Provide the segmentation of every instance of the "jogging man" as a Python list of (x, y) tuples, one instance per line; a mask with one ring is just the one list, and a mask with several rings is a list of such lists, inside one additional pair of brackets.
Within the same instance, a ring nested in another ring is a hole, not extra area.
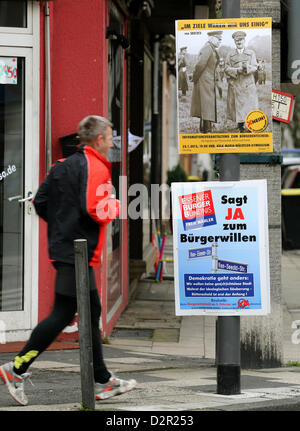
[(111, 164), (107, 159), (109, 151), (112, 146), (112, 125), (107, 119), (97, 116), (88, 116), (79, 123), (78, 130), (81, 145), (78, 151), (66, 159), (58, 160), (51, 169), (49, 174), (41, 185), (34, 200), (34, 205), (38, 215), (48, 223), (48, 234), (49, 256), (56, 270), (55, 297), (53, 309), (49, 316), (36, 326), (22, 351), (10, 362), (0, 366), (0, 378), (6, 385), (11, 396), (20, 404), (27, 405), (28, 401), (24, 391), (24, 381), (31, 375), (26, 371), (33, 362), (56, 338), (63, 329), (71, 323), (77, 310), (74, 253), (73, 240), (80, 238), (87, 239), (89, 270), (93, 359), (96, 400), (102, 400), (132, 390), (136, 384), (135, 380), (125, 381), (114, 376), (107, 369), (103, 359), (99, 323), (101, 308), (93, 270), (99, 264), (105, 237), (105, 225), (119, 215), (120, 208), (119, 201), (111, 196), (112, 187), (110, 174)]

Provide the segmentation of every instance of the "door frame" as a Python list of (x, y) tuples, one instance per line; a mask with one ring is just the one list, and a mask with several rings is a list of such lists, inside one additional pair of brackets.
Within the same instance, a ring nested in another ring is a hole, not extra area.
[[(106, 324), (109, 324), (116, 315), (117, 310), (119, 309), (124, 299), (124, 282), (123, 278), (124, 260), (124, 246), (123, 248), (124, 240), (123, 236), (124, 234), (124, 220), (120, 217), (119, 247), (120, 253), (120, 276), (118, 282), (120, 283), (121, 293), (112, 306), (110, 310), (108, 310), (108, 297), (109, 293), (108, 278), (106, 278), (106, 283), (107, 289), (105, 301), (106, 301)], [(121, 148), (120, 155), (121, 153), (120, 176), (124, 176), (124, 164), (125, 164), (123, 147), (126, 143), (127, 138), (124, 135), (124, 115), (121, 107), (120, 116), (120, 122)], [(110, 12), (120, 24), (122, 28), (122, 34), (124, 34), (125, 26), (125, 18), (114, 3), (112, 0), (109, 4), (108, 18), (109, 19)], [(121, 99), (120, 103), (123, 108), (124, 106), (124, 90), (126, 78), (124, 72), (124, 54), (122, 49), (121, 54), (122, 58), (120, 62), (120, 66), (121, 70), (120, 75), (121, 82), (120, 89), (120, 93)], [(119, 198), (121, 202), (124, 202), (124, 192), (122, 184), (119, 183)], [(106, 268), (105, 269), (107, 276), (110, 270), (108, 266), (108, 257), (107, 250), (105, 250), (106, 256), (105, 264)], [(112, 224), (106, 231), (106, 240), (111, 242), (111, 236), (107, 234), (112, 230)], [(109, 49), (110, 40), (108, 43), (108, 51)], [(110, 94), (108, 94), (108, 102), (109, 98)], [(110, 79), (109, 75), (107, 79)], [(110, 87), (108, 86), (108, 92)], [(111, 263), (113, 264), (113, 259)]]
[[(18, 29), (17, 33), (13, 33), (16, 29), (11, 29), (12, 33), (9, 33), (7, 28), (0, 27), (0, 56), (25, 57), (25, 102), (24, 106), (25, 112), (24, 124), (25, 128), (25, 143), (24, 166), (25, 170), (24, 181), (24, 196), (27, 196), (29, 191), (35, 194), (39, 185), (39, 127), (40, 67), (40, 53), (39, 49), (40, 33), (40, 6), (37, 2), (28, 1), (28, 29)], [(24, 212), (24, 258), (23, 262), (24, 280), (24, 311), (14, 311), (0, 312), (0, 321), (4, 322), (6, 342), (26, 340), (31, 330), (38, 321), (38, 282), (39, 260), (39, 221), (31, 203), (27, 201), (23, 204)]]

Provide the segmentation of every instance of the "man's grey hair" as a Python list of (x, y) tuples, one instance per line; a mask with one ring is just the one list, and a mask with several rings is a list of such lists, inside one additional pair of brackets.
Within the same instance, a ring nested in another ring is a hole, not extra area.
[(113, 127), (112, 123), (104, 117), (93, 115), (91, 115), (86, 117), (79, 123), (78, 128), (78, 134), (80, 141), (87, 142), (91, 142), (96, 139), (101, 134), (105, 139), (108, 126), (109, 127)]

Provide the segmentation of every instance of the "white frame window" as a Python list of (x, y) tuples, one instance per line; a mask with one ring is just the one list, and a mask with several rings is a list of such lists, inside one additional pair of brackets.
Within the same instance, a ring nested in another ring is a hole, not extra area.
[(33, 34), (33, 5), (31, 1), (27, 1), (27, 26), (25, 27), (1, 27), (0, 25), (0, 33), (8, 33), (19, 34), (17, 33), (26, 34)]
[(39, 31), (40, 23), (39, 19), (40, 3), (35, 1), (27, 1), (27, 27), (0, 27), (0, 46), (19, 46), (30, 47), (34, 48), (39, 40)]
[[(39, 185), (39, 84), (40, 76), (39, 72), (40, 66), (40, 3), (33, 1), (27, 1), (27, 28), (0, 27), (0, 56), (15, 57), (25, 57), (25, 178), (24, 197), (30, 191), (35, 194)], [(24, 238), (24, 311), (0, 312), (0, 322), (4, 322), (6, 333), (6, 342), (26, 340), (32, 328), (36, 325), (38, 317), (38, 261), (39, 251), (38, 218), (32, 208), (32, 203), (26, 202), (24, 206), (24, 223), (25, 227)]]
[[(107, 238), (106, 261), (107, 265), (106, 269), (107, 279), (107, 287), (106, 298), (107, 314), (106, 323), (109, 323), (122, 303), (124, 295), (123, 275), (123, 237), (122, 218), (119, 222), (119, 244), (115, 250), (116, 254), (112, 248), (112, 234), (113, 222), (107, 226)], [(119, 31), (124, 32), (124, 18), (120, 13), (112, 1), (109, 5), (109, 15), (112, 15), (116, 21), (118, 21), (120, 27)], [(122, 108), (120, 114), (120, 122), (118, 125), (120, 130), (121, 142), (121, 149), (117, 153), (117, 157), (121, 157), (120, 170), (119, 175), (122, 175), (124, 163), (123, 154), (123, 121)], [(123, 52), (121, 50), (119, 59), (120, 61), (120, 106), (123, 106), (124, 73), (122, 59)], [(114, 284), (117, 286), (117, 290), (120, 290), (120, 294), (115, 301), (113, 305), (109, 304), (110, 294), (111, 296)], [(111, 86), (112, 73), (109, 69), (108, 96), (108, 102), (109, 104), (112, 89)], [(114, 280), (114, 273), (113, 269), (118, 266), (120, 267), (119, 277)], [(123, 202), (122, 192), (122, 188), (119, 191), (119, 199)], [(111, 107), (108, 105), (109, 118), (111, 114), (110, 110)], [(111, 47), (111, 41), (109, 41), (109, 54)], [(110, 276), (115, 282), (112, 286)], [(118, 260), (114, 261), (115, 256), (119, 256)], [(109, 259), (111, 256), (111, 262)], [(112, 117), (113, 122), (115, 121)]]

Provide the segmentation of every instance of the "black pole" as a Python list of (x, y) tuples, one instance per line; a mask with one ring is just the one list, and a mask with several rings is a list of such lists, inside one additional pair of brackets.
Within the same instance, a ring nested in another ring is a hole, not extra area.
[(78, 313), (79, 340), (80, 350), (81, 392), (82, 390), (82, 404), (84, 408), (95, 409), (94, 381), (93, 364), (91, 325), (90, 302), (89, 273), (88, 270), (87, 245), (87, 240), (83, 239), (74, 240), (75, 269), (76, 279), (77, 307)]
[[(217, 383), (217, 393), (224, 395), (240, 394), (240, 316), (219, 316), (217, 321), (216, 334)], [(240, 158), (239, 154), (220, 154), (220, 181), (240, 181)], [(222, 0), (222, 14), (223, 18), (240, 18), (240, 0)]]

